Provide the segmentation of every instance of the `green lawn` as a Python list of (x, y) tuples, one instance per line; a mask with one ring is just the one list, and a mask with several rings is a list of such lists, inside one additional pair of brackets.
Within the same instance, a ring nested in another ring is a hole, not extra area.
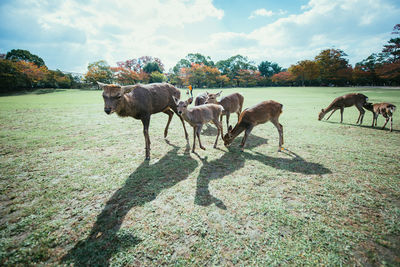
[[(238, 146), (243, 135), (239, 136), (228, 150), (220, 140), (218, 149), (212, 148), (216, 132), (215, 126), (203, 127), (202, 141), (207, 150), (198, 149), (197, 154), (189, 153), (180, 121), (174, 115), (167, 140), (162, 137), (167, 117), (164, 113), (153, 115), (150, 122), (151, 161), (144, 161), (144, 141), (141, 122), (130, 118), (119, 118), (114, 114), (109, 116), (104, 113), (101, 91), (58, 90), (54, 92), (40, 91), (30, 94), (0, 97), (0, 265), (26, 265), (31, 264), (92, 266), (109, 264), (115, 266), (132, 265), (222, 266), (331, 265), (400, 265), (400, 111), (394, 114), (394, 132), (370, 127), (373, 115), (367, 110), (362, 127), (355, 124), (359, 113), (354, 106), (344, 110), (344, 123), (340, 124), (340, 111), (333, 115), (329, 121), (317, 121), (318, 112), (338, 96), (351, 92), (363, 92), (373, 102), (389, 101), (400, 109), (400, 90), (352, 88), (250, 88), (224, 89), (223, 95), (240, 91), (245, 97), (244, 108), (265, 100), (273, 99), (284, 105), (280, 121), (284, 128), (285, 152), (278, 153), (278, 132), (271, 123), (257, 126), (249, 137), (245, 151), (241, 153)], [(191, 145), (192, 128), (187, 124)], [(384, 119), (379, 117), (377, 126), (382, 126)], [(233, 114), (231, 122), (236, 123), (237, 117)]]

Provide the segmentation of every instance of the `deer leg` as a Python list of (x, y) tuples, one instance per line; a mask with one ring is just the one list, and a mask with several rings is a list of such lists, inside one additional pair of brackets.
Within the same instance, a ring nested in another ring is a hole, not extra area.
[(150, 116), (148, 116), (142, 119), (143, 129), (143, 130), (145, 141), (145, 160), (150, 160), (150, 140), (148, 131), (150, 120)]
[(221, 134), (221, 138), (223, 141), (223, 132), (222, 123), (217, 120), (213, 120), (214, 125), (217, 127), (218, 133), (217, 131), (217, 136), (215, 141), (214, 148), (218, 147), (217, 146), (217, 143), (219, 135)]
[(202, 128), (203, 125), (198, 125), (196, 128), (196, 133), (199, 143), (200, 148), (204, 150), (206, 150), (206, 148), (202, 146), (201, 142), (200, 135)]
[(195, 151), (196, 137), (196, 128), (198, 127), (194, 126), (193, 129), (193, 140), (192, 153), (196, 152)]
[(226, 116), (227, 126), (227, 130), (229, 127), (229, 122), (230, 114), (231, 113), (227, 112)]
[(341, 120), (340, 123), (344, 122), (343, 121), (343, 115), (344, 109), (342, 106), (340, 109), (341, 116)]
[(393, 118), (391, 115), (390, 119), (391, 123), (390, 128), (391, 133), (392, 131), (393, 122)]
[(174, 113), (169, 109), (163, 112), (169, 116), (167, 124), (164, 131), (164, 138), (166, 138), (168, 133), (168, 129)]
[(177, 108), (175, 107), (171, 107), (171, 108), (177, 115), (180, 119), (183, 126), (184, 131), (186, 140), (189, 141), (189, 137), (186, 129), (184, 121), (182, 117), (182, 116), (177, 113)]
[(332, 115), (337, 109), (334, 109), (331, 113), (326, 120), (330, 120), (329, 119)]
[(375, 121), (375, 128), (377, 125), (377, 119), (379, 115), (380, 114), (376, 114)]
[(386, 119), (385, 123), (382, 128), (382, 131), (384, 129), (389, 120), (389, 117), (386, 117)]
[(284, 142), (283, 137), (283, 126), (277, 121), (271, 121), (277, 129), (278, 130), (279, 138), (279, 145), (278, 152), (282, 150), (282, 146)]
[(356, 123), (360, 122), (360, 126), (362, 124), (364, 115), (365, 114), (365, 110), (363, 109), (361, 105), (356, 105), (356, 108), (359, 110), (360, 114), (358, 119)]
[(248, 137), (254, 127), (255, 126), (250, 125), (245, 131), (245, 134), (242, 140), (240, 145), (241, 149), (241, 151), (244, 151), (244, 147)]
[(375, 115), (374, 111), (373, 114), (372, 126), (370, 127), (374, 127)]

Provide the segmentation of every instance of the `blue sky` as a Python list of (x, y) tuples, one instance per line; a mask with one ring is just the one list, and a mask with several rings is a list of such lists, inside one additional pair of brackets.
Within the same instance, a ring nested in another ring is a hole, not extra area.
[(338, 48), (345, 51), (351, 64), (358, 62), (375, 52), (380, 52), (383, 46), (390, 38), (390, 34), (394, 25), (400, 23), (400, 0), (282, 0), (278, 1), (266, 0), (126, 0), (113, 1), (93, 0), (0, 0), (0, 53), (5, 53), (13, 49), (25, 49), (42, 57), (49, 68), (82, 73), (86, 72), (88, 63), (103, 59), (113, 66), (120, 61), (147, 55), (160, 58), (168, 70), (189, 53), (200, 53), (216, 61), (239, 54), (246, 56), (256, 64), (266, 60), (276, 62), (284, 68), (301, 60), (312, 59), (322, 50), (328, 48)]

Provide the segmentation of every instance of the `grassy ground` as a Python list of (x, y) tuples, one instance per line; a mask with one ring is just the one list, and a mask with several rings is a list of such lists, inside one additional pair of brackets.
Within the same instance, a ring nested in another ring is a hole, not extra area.
[[(171, 264), (179, 266), (230, 265), (256, 266), (301, 265), (400, 265), (400, 127), (399, 110), (394, 117), (394, 132), (370, 127), (373, 115), (367, 111), (363, 126), (354, 125), (359, 113), (354, 107), (345, 109), (343, 125), (339, 123), (341, 113), (334, 114), (329, 121), (317, 121), (317, 113), (336, 97), (349, 92), (362, 91), (373, 102), (389, 101), (400, 107), (400, 90), (352, 88), (240, 88), (224, 90), (223, 95), (238, 91), (245, 96), (245, 108), (269, 98), (281, 102), (284, 106), (280, 121), (284, 127), (285, 151), (278, 154), (278, 132), (271, 123), (257, 126), (249, 138), (245, 152), (239, 151), (240, 135), (229, 150), (220, 141), (218, 149), (212, 148), (216, 132), (215, 126), (205, 127), (201, 136), (207, 151), (189, 152), (179, 120), (174, 115), (167, 140), (162, 137), (167, 115), (159, 114), (153, 115), (150, 126), (151, 161), (144, 161), (144, 142), (141, 121), (104, 114), (101, 91), (59, 90), (55, 92), (42, 91), (18, 96), (0, 97), (0, 265), (24, 265), (31, 264), (92, 266), (109, 264), (115, 266), (129, 265), (140, 266)], [(191, 143), (193, 130), (188, 126)], [(235, 114), (231, 119), (234, 124), (237, 119)], [(384, 124), (381, 116), (377, 125)]]

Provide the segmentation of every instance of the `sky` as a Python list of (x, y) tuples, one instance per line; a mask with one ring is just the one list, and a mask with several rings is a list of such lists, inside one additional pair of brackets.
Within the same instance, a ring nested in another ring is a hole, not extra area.
[(275, 62), (286, 68), (302, 60), (313, 59), (322, 50), (330, 48), (341, 49), (347, 54), (347, 58), (352, 65), (364, 59), (373, 53), (378, 53), (391, 37), (392, 28), (400, 22), (400, 1), (396, 0), (211, 0), (120, 0), (116, 1), (96, 0), (0, 0), (0, 53), (6, 53), (12, 49), (25, 49), (41, 57), (49, 68), (73, 72), (85, 73), (89, 63), (105, 59), (109, 65), (116, 66), (116, 62), (146, 56), (159, 57), (164, 64), (167, 72), (189, 53), (199, 53), (205, 56), (210, 56), (214, 62), (239, 54), (247, 57), (257, 65), (264, 60)]

